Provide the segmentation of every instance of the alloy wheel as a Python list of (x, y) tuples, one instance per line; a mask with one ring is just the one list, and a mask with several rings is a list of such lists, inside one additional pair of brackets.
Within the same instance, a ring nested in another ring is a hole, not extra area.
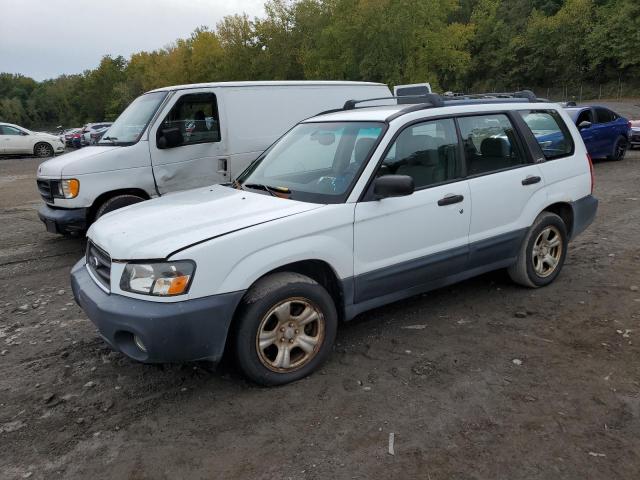
[(562, 237), (560, 232), (555, 226), (549, 225), (540, 232), (534, 243), (532, 251), (532, 260), (535, 273), (540, 277), (545, 278), (552, 274), (556, 269), (562, 256), (563, 246)]
[(256, 347), (261, 363), (270, 370), (281, 373), (286, 373), (294, 371), (305, 365), (315, 357), (323, 344), (325, 333), (325, 319), (319, 308), (306, 298), (296, 297), (283, 300), (269, 310), (260, 323), (256, 337)]

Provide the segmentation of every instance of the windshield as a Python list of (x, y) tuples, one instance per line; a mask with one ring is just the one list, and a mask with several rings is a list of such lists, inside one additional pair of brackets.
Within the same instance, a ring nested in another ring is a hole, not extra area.
[(155, 92), (142, 95), (134, 100), (120, 115), (103, 136), (99, 144), (120, 145), (129, 145), (137, 142), (159, 106), (165, 98), (167, 92)]
[(246, 189), (290, 199), (318, 203), (340, 203), (345, 201), (352, 186), (381, 135), (385, 124), (377, 122), (324, 122), (325, 123), (300, 123), (269, 149), (239, 177), (236, 186)]

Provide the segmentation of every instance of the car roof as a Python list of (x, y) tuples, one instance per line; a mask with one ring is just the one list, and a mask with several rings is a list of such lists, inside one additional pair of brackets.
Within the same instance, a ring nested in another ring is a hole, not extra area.
[(341, 81), (239, 81), (235, 82), (217, 82), (177, 85), (158, 88), (145, 93), (201, 88), (222, 87), (242, 87), (265, 86), (352, 86), (356, 85), (367, 86), (387, 86), (381, 83), (369, 82)]
[(22, 127), (16, 124), (14, 124), (6, 122), (0, 122), (0, 125), (15, 127), (21, 129), (26, 130), (25, 127)]
[(531, 103), (527, 102), (506, 102), (502, 103), (462, 103), (455, 105), (447, 105), (440, 107), (432, 107), (425, 105), (421, 108), (416, 104), (407, 104), (364, 107), (347, 110), (332, 111), (323, 113), (305, 120), (305, 122), (369, 121), (386, 122), (408, 115), (412, 117), (432, 117), (448, 115), (455, 115), (473, 112), (474, 113), (491, 112), (513, 110), (551, 109), (557, 110), (561, 108), (558, 104), (542, 102)]

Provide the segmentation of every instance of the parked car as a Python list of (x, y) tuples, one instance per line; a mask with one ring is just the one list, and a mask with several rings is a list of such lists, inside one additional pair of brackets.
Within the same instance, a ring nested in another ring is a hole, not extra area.
[(78, 129), (78, 130), (73, 132), (71, 137), (71, 142), (73, 147), (77, 149), (81, 148), (83, 146), (82, 143), (82, 129)]
[(81, 145), (83, 146), (87, 146), (92, 144), (92, 136), (96, 131), (101, 130), (112, 125), (112, 122), (103, 122), (101, 123), (91, 123), (87, 124), (82, 128)]
[[(594, 220), (598, 202), (593, 196), (593, 168), (580, 134), (565, 111), (556, 104), (537, 102), (527, 91), (526, 98), (444, 100), (439, 95), (426, 95), (421, 104), (358, 108), (357, 102), (346, 102), (346, 109), (305, 119), (273, 145), (231, 183), (192, 190), (144, 202), (104, 216), (89, 229), (86, 256), (75, 265), (71, 273), (74, 297), (112, 347), (141, 362), (204, 360), (219, 361), (224, 351), (231, 351), (244, 375), (259, 384), (274, 385), (295, 381), (317, 369), (330, 353), (339, 320), (346, 321), (367, 310), (496, 269), (506, 268), (514, 282), (532, 288), (548, 285), (558, 277), (567, 254), (568, 243)], [(528, 126), (531, 113), (547, 116), (564, 139), (564, 150), (547, 152)]]
[[(231, 181), (252, 161), (274, 141), (299, 121), (324, 110), (340, 107), (347, 99), (390, 96), (387, 85), (364, 82), (347, 82), (283, 81), (279, 82), (226, 82), (161, 88), (140, 96), (118, 118), (97, 146), (91, 146), (40, 165), (37, 175), (37, 184), (45, 204), (38, 213), (49, 232), (68, 233), (83, 232), (96, 218), (115, 209), (171, 192)], [(83, 183), (77, 192), (63, 196), (55, 192), (60, 182)]]
[(99, 128), (97, 128), (90, 132), (90, 145), (96, 145), (108, 130), (110, 127), (110, 125), (106, 126), (103, 126)]
[(80, 131), (82, 129), (78, 128), (70, 128), (72, 129), (67, 129), (63, 132), (64, 134), (64, 141), (65, 145), (70, 147), (73, 146), (72, 140), (73, 138), (73, 134)]
[(0, 123), (0, 154), (7, 155), (7, 154), (34, 155), (40, 157), (51, 157), (58, 153), (63, 153), (65, 146), (57, 136), (45, 133), (32, 131), (14, 124), (6, 123)]
[(579, 129), (588, 151), (592, 158), (605, 158), (611, 160), (623, 160), (629, 145), (629, 136), (630, 126), (628, 120), (607, 108), (599, 106), (585, 106), (583, 107), (569, 107), (565, 109)]
[(640, 145), (640, 120), (631, 120), (630, 123), (631, 130), (630, 133), (630, 149)]

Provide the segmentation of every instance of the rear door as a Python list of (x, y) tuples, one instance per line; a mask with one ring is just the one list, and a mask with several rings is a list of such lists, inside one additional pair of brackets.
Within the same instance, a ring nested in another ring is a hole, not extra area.
[(615, 115), (608, 109), (601, 107), (594, 107), (593, 109), (595, 118), (594, 133), (596, 139), (597, 153), (595, 156), (599, 158), (608, 156), (612, 154), (615, 142), (618, 136), (615, 124)]
[(534, 197), (544, 197), (544, 179), (540, 168), (531, 156), (515, 125), (517, 120), (512, 113), (492, 113), (459, 117), (457, 121), (464, 147), (467, 176), (470, 190), (472, 215), (469, 231), (469, 269), (491, 266), (496, 269), (515, 257), (529, 225), (527, 210), (537, 203)]
[[(150, 131), (149, 140), (153, 171), (160, 194), (228, 181), (219, 164), (223, 151), (220, 118), (219, 120), (217, 97), (212, 89), (191, 89), (178, 92), (165, 107)], [(173, 132), (180, 140), (176, 146), (166, 148), (160, 138), (168, 132)]]
[(413, 178), (416, 189), (413, 194), (405, 197), (363, 200), (355, 208), (354, 245), (355, 303), (397, 293), (416, 291), (464, 270), (467, 259), (467, 242), (471, 213), (468, 181), (462, 177), (462, 155), (453, 118), (420, 122), (407, 127), (400, 133), (388, 151), (374, 176), (394, 174), (408, 175)]

